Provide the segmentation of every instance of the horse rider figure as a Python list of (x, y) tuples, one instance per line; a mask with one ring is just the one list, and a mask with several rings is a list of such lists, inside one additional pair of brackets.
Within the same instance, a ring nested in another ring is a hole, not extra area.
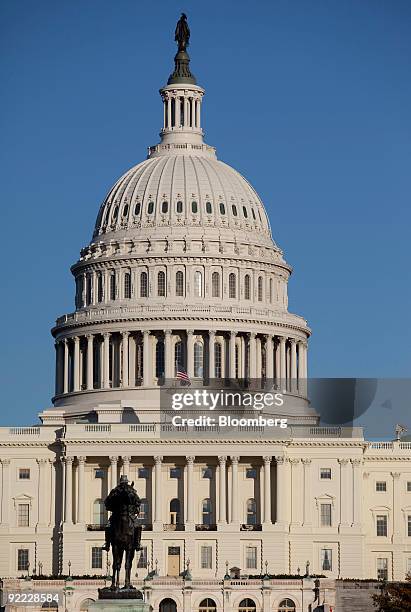
[(133, 542), (135, 551), (141, 550), (141, 534), (142, 528), (138, 521), (138, 517), (140, 510), (140, 499), (134, 488), (134, 481), (130, 484), (126, 475), (121, 475), (119, 483), (109, 494), (105, 501), (105, 506), (108, 511), (113, 512), (105, 528), (105, 544), (102, 548), (107, 551), (109, 551), (114, 539), (113, 526), (114, 520), (114, 516), (125, 512), (128, 513), (130, 524), (134, 529), (134, 537)]

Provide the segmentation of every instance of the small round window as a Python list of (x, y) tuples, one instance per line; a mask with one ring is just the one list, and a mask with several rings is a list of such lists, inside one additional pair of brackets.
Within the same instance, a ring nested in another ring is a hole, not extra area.
[(129, 206), (130, 205), (126, 204), (123, 209), (123, 217), (127, 216), (129, 210)]
[(192, 213), (197, 213), (198, 211), (198, 205), (196, 201), (192, 201)]
[(177, 213), (182, 213), (183, 211), (183, 203), (180, 199), (178, 202), (177, 200), (176, 209)]
[(225, 215), (225, 207), (224, 203), (221, 202), (219, 208), (220, 206), (220, 211), (221, 215)]
[(248, 218), (248, 214), (247, 209), (244, 205), (243, 208), (243, 212), (244, 218)]
[(232, 211), (234, 216), (237, 216), (238, 212), (237, 214), (237, 209), (236, 205), (232, 205)]
[(134, 213), (135, 216), (138, 216), (140, 214), (141, 210), (141, 205), (138, 201), (135, 206)]
[(206, 204), (206, 210), (207, 214), (211, 214), (212, 212), (212, 206), (211, 202), (207, 201)]
[(147, 212), (151, 215), (153, 213), (154, 209), (154, 202), (152, 201), (151, 200), (148, 204)]
[(162, 207), (161, 209), (162, 213), (167, 213), (168, 211), (168, 201), (163, 201), (162, 203)]

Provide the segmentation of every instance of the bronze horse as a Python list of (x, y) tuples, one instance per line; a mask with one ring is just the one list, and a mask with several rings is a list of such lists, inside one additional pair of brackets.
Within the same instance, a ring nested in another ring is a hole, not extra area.
[(103, 548), (108, 551), (111, 545), (113, 560), (113, 569), (111, 589), (117, 591), (120, 587), (119, 576), (124, 554), (125, 556), (125, 578), (124, 589), (132, 589), (131, 580), (131, 569), (135, 551), (141, 550), (141, 533), (142, 529), (138, 522), (138, 516), (140, 508), (140, 500), (136, 492), (133, 487), (133, 483), (129, 484), (127, 476), (121, 476), (119, 485), (112, 490), (105, 501), (105, 508), (112, 513), (108, 524), (105, 531), (106, 535), (106, 542)]

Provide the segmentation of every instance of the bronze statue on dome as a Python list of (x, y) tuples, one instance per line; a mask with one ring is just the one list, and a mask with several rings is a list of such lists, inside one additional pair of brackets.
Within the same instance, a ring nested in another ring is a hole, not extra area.
[(178, 51), (185, 51), (189, 44), (190, 34), (190, 30), (187, 21), (187, 16), (183, 12), (176, 26), (175, 33), (175, 40), (178, 44)]

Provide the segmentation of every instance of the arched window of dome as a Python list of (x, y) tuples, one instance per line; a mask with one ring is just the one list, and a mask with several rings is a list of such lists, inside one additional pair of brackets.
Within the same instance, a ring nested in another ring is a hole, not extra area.
[(220, 297), (220, 277), (219, 273), (216, 271), (212, 273), (212, 297)]
[(177, 271), (175, 280), (176, 284), (176, 296), (181, 297), (185, 296), (184, 295), (184, 275), (182, 271)]
[(162, 204), (161, 212), (164, 214), (166, 214), (168, 211), (168, 201), (163, 201)]
[(148, 276), (147, 272), (143, 271), (140, 275), (140, 297), (148, 297)]
[(203, 377), (203, 344), (200, 342), (195, 342), (194, 347), (194, 377)]
[(147, 499), (143, 497), (140, 501), (140, 509), (138, 517), (138, 520), (140, 524), (147, 524), (149, 520), (149, 503)]
[(216, 612), (217, 610), (216, 604), (214, 600), (210, 598), (205, 598), (207, 599), (202, 600), (199, 607), (199, 612)]
[(97, 300), (99, 303), (103, 301), (104, 297), (104, 292), (103, 275), (102, 273), (98, 273), (97, 280)]
[(154, 203), (155, 202), (151, 201), (148, 203), (147, 212), (149, 215), (153, 214), (154, 210)]
[(155, 376), (159, 379), (164, 377), (165, 367), (165, 351), (164, 342), (162, 339), (158, 339), (156, 344), (155, 359), (155, 366), (156, 364), (155, 372)]
[(256, 217), (254, 208), (251, 208), (252, 215), (254, 220), (256, 220)]
[(211, 525), (213, 521), (212, 518), (212, 503), (210, 498), (207, 498), (202, 500), (202, 524), (205, 525)]
[(232, 211), (234, 216), (237, 216), (238, 214), (237, 210), (237, 206), (233, 204), (232, 207)]
[(208, 214), (212, 214), (212, 205), (210, 201), (207, 201), (206, 204), (206, 213)]
[(122, 216), (125, 217), (127, 216), (129, 210), (129, 206), (128, 203), (126, 203), (123, 209)]
[(220, 210), (220, 214), (223, 215), (225, 215), (225, 206), (223, 202), (221, 202), (219, 206)]
[(202, 297), (203, 295), (203, 281), (202, 272), (198, 271), (195, 272), (194, 281), (194, 289), (195, 297)]
[(115, 300), (116, 298), (116, 278), (115, 273), (113, 270), (110, 274), (110, 281), (109, 285), (110, 291), (110, 300)]
[(185, 355), (184, 346), (183, 342), (180, 340), (178, 341), (177, 341), (175, 345), (174, 352), (175, 376), (177, 375), (177, 371), (180, 370), (184, 370), (185, 372)]
[(171, 99), (171, 126), (174, 127), (175, 127), (175, 99), (173, 96)]
[(103, 227), (107, 225), (110, 209), (110, 208), (111, 207), (107, 206), (104, 212), (104, 214), (102, 218), (102, 225)]
[(256, 502), (254, 498), (251, 498), (247, 500), (246, 507), (246, 517), (247, 525), (255, 525), (257, 522), (257, 507)]
[(93, 504), (93, 524), (101, 527), (106, 525), (107, 521), (107, 513), (103, 499), (96, 499)]
[(141, 203), (139, 202), (138, 201), (135, 205), (134, 214), (135, 216), (139, 216), (141, 211)]
[(287, 598), (283, 600), (282, 600), (279, 605), (278, 612), (295, 612), (296, 610), (296, 605), (291, 599)]
[(258, 301), (263, 301), (263, 278), (260, 276), (258, 279)]
[(124, 298), (126, 299), (130, 299), (131, 297), (131, 274), (130, 272), (126, 272), (124, 276)]
[(273, 280), (271, 277), (269, 280), (269, 298), (271, 304), (273, 301)]
[(256, 606), (255, 602), (251, 599), (250, 598), (246, 598), (241, 601), (239, 605), (238, 612), (256, 612)]
[(246, 218), (248, 218), (248, 214), (246, 206), (243, 206), (243, 212), (244, 218), (248, 219)]
[(236, 297), (236, 276), (234, 273), (230, 273), (229, 276), (229, 298), (235, 299)]
[(158, 274), (157, 281), (157, 293), (159, 297), (165, 297), (166, 295), (166, 276), (164, 271), (160, 271)]
[(248, 274), (246, 274), (244, 278), (244, 292), (245, 298), (246, 300), (250, 300), (251, 294), (251, 288), (250, 275)]
[(257, 210), (260, 222), (262, 223), (262, 219), (259, 207)]
[(220, 342), (215, 342), (214, 347), (214, 367), (215, 371), (214, 374), (215, 378), (222, 378), (222, 347)]
[(177, 498), (173, 498), (170, 502), (169, 508), (170, 512), (170, 524), (173, 525), (179, 525), (180, 523), (180, 500)]
[(198, 205), (197, 201), (192, 201), (192, 213), (196, 214), (198, 211)]
[(118, 206), (115, 206), (113, 212), (113, 217), (112, 217), (114, 221), (117, 221), (118, 213)]
[(86, 279), (86, 306), (89, 306), (92, 302), (92, 276), (91, 274), (87, 274)]
[(180, 199), (176, 204), (176, 211), (179, 215), (180, 214), (183, 212), (183, 203)]

